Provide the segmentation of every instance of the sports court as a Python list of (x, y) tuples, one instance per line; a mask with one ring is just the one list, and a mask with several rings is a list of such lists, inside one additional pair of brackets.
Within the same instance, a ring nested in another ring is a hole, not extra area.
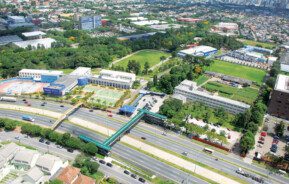
[(8, 80), (0, 81), (0, 93), (3, 94), (7, 94), (12, 95), (17, 94), (21, 95), (22, 94), (29, 94), (43, 91), (43, 87), (45, 87), (49, 85), (48, 83), (35, 82), (31, 80), (13, 79)]
[(124, 91), (122, 90), (113, 89), (106, 87), (95, 86), (91, 85), (87, 85), (83, 90), (85, 92), (94, 92), (94, 93), (89, 100), (92, 102), (101, 104), (110, 106), (114, 106), (117, 101), (124, 95)]

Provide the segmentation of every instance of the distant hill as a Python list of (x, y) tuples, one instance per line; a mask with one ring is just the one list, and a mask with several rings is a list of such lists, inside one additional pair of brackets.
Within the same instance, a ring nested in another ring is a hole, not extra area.
[(289, 0), (209, 0), (207, 1), (213, 4), (216, 3), (225, 3), (229, 4), (242, 5), (262, 7), (270, 8), (275, 9), (288, 9), (289, 11)]

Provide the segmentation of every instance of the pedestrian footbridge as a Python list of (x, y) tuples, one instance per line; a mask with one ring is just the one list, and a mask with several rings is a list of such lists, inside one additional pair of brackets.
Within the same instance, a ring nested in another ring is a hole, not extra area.
[(110, 151), (113, 144), (120, 140), (120, 139), (124, 134), (129, 133), (129, 132), (133, 127), (137, 125), (140, 120), (144, 117), (152, 119), (153, 121), (157, 120), (158, 121), (162, 121), (162, 122), (166, 121), (167, 117), (156, 113), (151, 112), (146, 109), (140, 109), (138, 113), (125, 124), (111, 136), (108, 138), (102, 143), (99, 142), (93, 139), (88, 137), (85, 135), (80, 135), (79, 138), (86, 142), (90, 142), (94, 143), (97, 147), (107, 154)]

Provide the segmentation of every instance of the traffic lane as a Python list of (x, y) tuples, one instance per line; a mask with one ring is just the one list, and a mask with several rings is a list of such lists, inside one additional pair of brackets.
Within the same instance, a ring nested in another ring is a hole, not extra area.
[[(138, 128), (133, 128), (130, 133), (135, 136), (139, 138), (144, 137), (146, 138), (146, 142), (149, 142), (160, 147), (167, 149), (176, 153), (181, 154), (184, 152), (189, 152), (188, 157), (195, 160), (201, 160), (201, 162), (214, 168), (220, 170), (229, 174), (243, 179), (249, 182), (250, 182), (254, 181), (250, 179), (238, 174), (235, 171), (239, 168), (227, 163), (227, 162), (220, 160), (221, 161), (216, 161), (214, 157), (203, 154), (198, 152), (194, 150), (194, 151), (185, 147), (173, 143), (161, 138), (156, 138), (156, 136), (143, 132), (138, 130)], [(112, 121), (108, 121), (104, 122), (106, 120), (105, 119), (101, 117), (99, 119), (102, 125), (108, 125), (116, 129), (119, 129), (122, 125), (123, 124), (116, 122)], [(75, 114), (79, 117), (79, 116), (84, 119), (87, 118), (91, 118), (88, 120), (93, 121), (98, 118), (95, 118), (93, 114), (91, 114), (84, 112), (79, 112)]]
[[(239, 168), (234, 165), (222, 160), (232, 160), (232, 162), (239, 161), (238, 163), (245, 168), (249, 168), (254, 171), (254, 167), (259, 168), (259, 172), (268, 175), (269, 171), (246, 163), (241, 160), (233, 158), (229, 159), (227, 158), (232, 158), (217, 152), (214, 153), (214, 157), (215, 156), (222, 159), (220, 159), (221, 164), (216, 162), (213, 157), (206, 154), (202, 152), (204, 146), (196, 145), (199, 148), (194, 148), (195, 144), (194, 144), (189, 140), (183, 139), (185, 138), (180, 138), (178, 136), (174, 135), (167, 134), (165, 138), (169, 140), (164, 140), (151, 134), (141, 131), (139, 125), (133, 129), (132, 128), (131, 135), (138, 137), (150, 137), (149, 142), (156, 144), (162, 147), (165, 145), (165, 148), (180, 153), (181, 150), (194, 151), (198, 150), (198, 157), (192, 159), (200, 160), (204, 161), (207, 165), (212, 165), (216, 168), (225, 172), (227, 172), (235, 176), (240, 177), (248, 181), (252, 182), (252, 180), (240, 175), (234, 172)], [(112, 127), (117, 130), (125, 123), (118, 122), (110, 118), (106, 118), (102, 116), (96, 117), (92, 114), (86, 111), (77, 111), (74, 115), (82, 118), (83, 119), (87, 119), (92, 122), (96, 122), (103, 125)], [(273, 176), (274, 179), (280, 180), (279, 182), (284, 184), (288, 183), (288, 179), (281, 176)], [(176, 138), (179, 138), (178, 140), (183, 142), (183, 145), (186, 145), (185, 149), (177, 144), (176, 143)], [(159, 129), (154, 129), (155, 132), (151, 132), (154, 134), (161, 134), (164, 132)], [(257, 176), (257, 175), (247, 170), (250, 174)], [(171, 149), (171, 145), (175, 146), (174, 150)], [(174, 134), (173, 132), (170, 133)]]
[[(60, 107), (60, 105), (62, 104), (48, 101), (43, 101), (31, 99), (27, 99), (27, 102), (32, 105), (30, 107), (38, 108), (41, 109), (54, 111), (58, 112), (63, 113), (71, 107), (72, 107), (71, 105), (67, 104), (63, 104), (63, 107)], [(9, 102), (1, 101), (1, 104), (9, 104), (14, 105), (27, 106), (27, 104), (21, 99), (19, 99), (15, 102)], [(43, 102), (47, 102), (46, 103), (43, 107), (42, 104)]]
[[(192, 181), (196, 181), (196, 183), (206, 183), (204, 181), (192, 176), (188, 177), (188, 174), (182, 171), (177, 169), (157, 160), (142, 153), (134, 150), (118, 143), (114, 145), (111, 152), (123, 158), (124, 154), (125, 155), (125, 159), (131, 162), (133, 162), (133, 164), (137, 164), (143, 168), (150, 170), (158, 175), (162, 176), (169, 179), (173, 180), (177, 182), (181, 181), (184, 177), (188, 178)], [(84, 134), (100, 142), (105, 141), (105, 137), (81, 128), (74, 125), (67, 124), (63, 124), (63, 126), (59, 128), (62, 130), (73, 132), (76, 135)]]

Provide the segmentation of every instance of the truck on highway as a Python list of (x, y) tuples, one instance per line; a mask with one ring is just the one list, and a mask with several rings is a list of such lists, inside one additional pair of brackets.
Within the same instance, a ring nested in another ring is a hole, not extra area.
[(12, 102), (16, 102), (16, 98), (12, 97), (0, 97), (0, 101)]
[(32, 117), (27, 115), (23, 115), (22, 118), (22, 120), (33, 122), (36, 120)]

